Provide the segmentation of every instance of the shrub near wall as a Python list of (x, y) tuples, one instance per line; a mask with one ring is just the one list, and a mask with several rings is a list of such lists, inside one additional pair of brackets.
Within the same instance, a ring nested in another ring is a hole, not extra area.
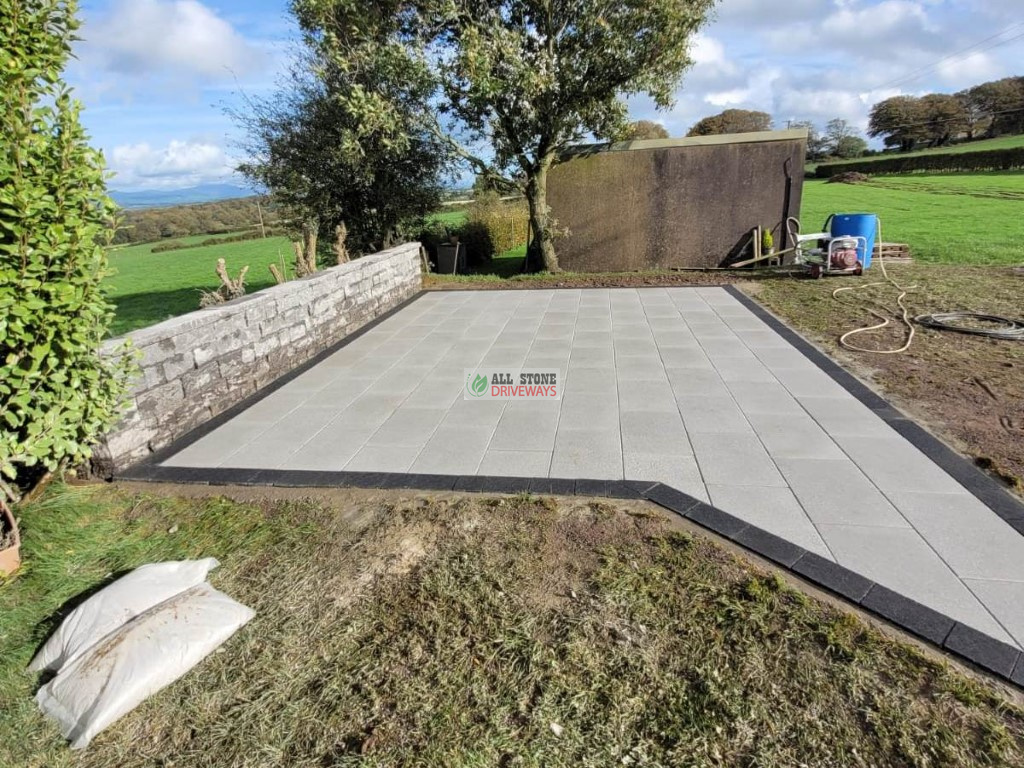
[(80, 107), (60, 80), (78, 24), (74, 16), (76, 5), (55, 0), (0, 0), (0, 219), (0, 496), (14, 497), (45, 470), (53, 471), (88, 458), (90, 441), (115, 419), (125, 376), (134, 364), (130, 354), (115, 362), (100, 357), (101, 340), (114, 315), (100, 285), (107, 268), (102, 243), (113, 217), (114, 205), (105, 192), (102, 156), (90, 147), (79, 117)]
[(483, 196), (471, 205), (467, 212), (467, 221), (459, 230), (460, 239), (466, 246), (468, 258), (471, 264), (478, 264), (519, 246), (526, 244), (528, 237), (528, 211), (524, 201), (502, 201), (496, 196)]
[(935, 153), (871, 160), (866, 160), (818, 165), (815, 174), (819, 178), (828, 178), (838, 173), (857, 172), (873, 174), (898, 174), (919, 172), (982, 171), (1024, 169), (1024, 146), (1006, 149), (956, 153)]

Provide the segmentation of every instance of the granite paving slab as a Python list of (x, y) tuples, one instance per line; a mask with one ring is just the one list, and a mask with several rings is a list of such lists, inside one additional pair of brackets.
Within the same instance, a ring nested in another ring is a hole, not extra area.
[[(742, 521), (845, 568), (964, 625), (1020, 649), (1024, 643), (1024, 537), (799, 348), (802, 340), (762, 318), (726, 288), (671, 288), (428, 292), (261, 400), (159, 462), (164, 476), (175, 468), (204, 475), (291, 470), (371, 473), (352, 477), (383, 477), (378, 473), (409, 473), (401, 487), (416, 487), (415, 476), (480, 476), (482, 487), (535, 487), (499, 478), (530, 478), (541, 487), (609, 487), (613, 480), (661, 482)], [(464, 370), (484, 366), (556, 368), (563, 379), (561, 401), (466, 400)], [(760, 536), (753, 527), (742, 535), (754, 542)]]

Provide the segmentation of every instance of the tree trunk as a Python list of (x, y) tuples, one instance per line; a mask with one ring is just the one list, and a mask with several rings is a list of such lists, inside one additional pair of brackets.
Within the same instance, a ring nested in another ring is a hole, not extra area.
[(316, 256), (319, 222), (315, 219), (310, 219), (303, 222), (302, 229), (302, 242), (293, 242), (296, 258), (295, 271), (296, 277), (303, 277), (317, 272)]
[(346, 263), (350, 260), (346, 245), (347, 233), (347, 228), (344, 222), (340, 222), (335, 229), (335, 241), (333, 246), (336, 262), (339, 265)]
[(561, 271), (554, 248), (549, 211), (546, 198), (547, 174), (550, 164), (550, 160), (541, 163), (538, 169), (527, 178), (526, 195), (529, 211), (532, 236), (528, 249), (528, 259), (531, 264), (541, 263), (548, 272), (556, 273)]

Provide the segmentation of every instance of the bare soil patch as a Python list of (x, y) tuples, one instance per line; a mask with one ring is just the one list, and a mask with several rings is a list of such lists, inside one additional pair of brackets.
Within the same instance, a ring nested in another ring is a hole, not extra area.
[[(887, 328), (857, 337), (857, 345), (889, 349), (902, 346), (907, 328), (899, 322), (895, 299), (899, 292), (887, 285), (831, 296), (836, 287), (862, 285), (883, 279), (876, 267), (861, 277), (839, 277), (821, 280), (791, 279), (761, 280), (741, 287), (842, 363), (883, 392), (893, 403), (1005, 482), (1014, 492), (1024, 495), (1024, 344), (916, 327), (914, 343), (904, 354), (872, 354), (849, 351), (838, 344), (839, 337), (851, 329), (879, 322), (867, 311), (869, 307), (894, 320)], [(904, 299), (912, 316), (941, 311), (965, 310), (1020, 319), (1024, 313), (1024, 276), (1013, 268), (934, 265), (890, 265), (888, 271), (899, 284), (918, 286)]]

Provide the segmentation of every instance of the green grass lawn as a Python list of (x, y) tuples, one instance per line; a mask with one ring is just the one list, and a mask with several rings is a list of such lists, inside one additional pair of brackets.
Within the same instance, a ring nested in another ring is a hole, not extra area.
[(463, 223), (466, 219), (466, 210), (461, 208), (444, 208), (439, 211), (432, 214), (427, 218), (431, 221), (451, 226), (457, 226)]
[[(225, 768), (315, 766), (775, 766), (1018, 766), (1024, 763), (1024, 710), (1006, 693), (872, 627), (856, 616), (808, 595), (644, 504), (526, 496), (445, 498), (416, 494), (335, 491), (318, 499), (278, 489), (243, 502), (195, 491), (191, 499), (107, 486), (54, 491), (42, 502), (20, 508), (27, 566), (0, 592), (0, 765), (23, 768)], [(209, 556), (220, 559), (211, 584), (256, 610), (255, 618), (196, 668), (103, 732), (84, 752), (72, 753), (32, 700), (39, 679), (24, 670), (34, 651), (57, 625), (68, 601), (146, 562)]]
[[(225, 258), (230, 275), (235, 276), (244, 265), (251, 266), (247, 275), (248, 292), (271, 286), (274, 282), (267, 265), (280, 262), (280, 255), (284, 256), (286, 265), (290, 265), (293, 260), (290, 242), (284, 237), (271, 237), (202, 247), (151, 253), (156, 243), (119, 247), (109, 251), (109, 262), (114, 274), (106, 280), (108, 294), (116, 307), (116, 316), (110, 334), (117, 335), (198, 309), (201, 290), (213, 290), (220, 284), (215, 272), (217, 259)], [(185, 242), (196, 242), (207, 239), (207, 234), (179, 239)]]
[(830, 213), (874, 212), (880, 216), (884, 241), (910, 243), (913, 257), (919, 261), (964, 264), (1024, 264), (1024, 172), (995, 172), (991, 173), (874, 177), (867, 183), (853, 185), (811, 180), (805, 181), (801, 217), (803, 231), (816, 231)]

